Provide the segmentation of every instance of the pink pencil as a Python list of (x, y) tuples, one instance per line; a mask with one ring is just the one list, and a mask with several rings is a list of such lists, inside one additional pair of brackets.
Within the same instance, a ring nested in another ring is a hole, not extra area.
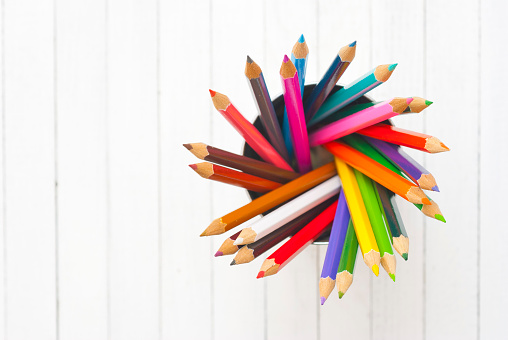
[(242, 136), (245, 140), (262, 159), (280, 168), (285, 169), (290, 171), (294, 171), (291, 167), (274, 148), (263, 136), (236, 108), (231, 102), (228, 97), (215, 91), (209, 90), (215, 107), (226, 119)]
[(358, 112), (332, 123), (321, 128), (312, 133), (309, 138), (311, 148), (312, 147), (326, 143), (355, 132), (359, 130), (390, 118), (403, 112), (411, 102), (413, 98), (404, 98), (396, 97)]
[(294, 150), (294, 152), (298, 167), (300, 173), (306, 173), (312, 169), (310, 154), (310, 151), (306, 123), (297, 70), (296, 68), (289, 58), (285, 55), (282, 65), (280, 69), (280, 73), (288, 119)]

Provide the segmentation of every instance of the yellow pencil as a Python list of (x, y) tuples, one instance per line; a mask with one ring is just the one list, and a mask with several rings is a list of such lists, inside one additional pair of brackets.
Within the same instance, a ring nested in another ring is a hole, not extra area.
[(352, 168), (339, 158), (335, 156), (335, 162), (338, 174), (342, 182), (342, 185), (353, 223), (354, 228), (363, 256), (365, 262), (369, 268), (371, 268), (375, 275), (379, 276), (380, 253), (361, 194), (355, 175)]

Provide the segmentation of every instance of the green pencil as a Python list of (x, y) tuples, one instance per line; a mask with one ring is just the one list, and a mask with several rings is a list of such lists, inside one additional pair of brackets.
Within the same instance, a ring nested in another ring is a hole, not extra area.
[(365, 205), (380, 252), (382, 266), (392, 279), (395, 282), (395, 278), (396, 262), (391, 243), (389, 232), (383, 219), (383, 213), (379, 205), (373, 181), (371, 179), (355, 169), (355, 174), (363, 200), (364, 200)]
[(340, 300), (351, 285), (353, 280), (354, 267), (355, 265), (358, 247), (358, 241), (355, 232), (353, 224), (351, 219), (350, 219), (347, 231), (337, 273), (336, 283), (339, 296)]

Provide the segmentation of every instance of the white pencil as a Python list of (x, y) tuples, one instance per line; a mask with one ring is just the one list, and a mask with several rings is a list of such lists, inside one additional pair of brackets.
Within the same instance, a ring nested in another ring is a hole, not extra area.
[(339, 193), (340, 185), (340, 181), (338, 176), (334, 176), (321, 184), (292, 200), (252, 224), (248, 227), (243, 229), (235, 241), (233, 245), (240, 245), (249, 244), (254, 242), (265, 236), (313, 208), (330, 198)]

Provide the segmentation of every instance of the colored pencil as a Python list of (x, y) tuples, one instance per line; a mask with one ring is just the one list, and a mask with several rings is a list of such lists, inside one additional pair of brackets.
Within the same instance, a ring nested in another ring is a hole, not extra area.
[(241, 187), (254, 192), (265, 193), (280, 187), (282, 184), (244, 173), (218, 165), (206, 162), (188, 165), (203, 178)]
[(425, 204), (430, 204), (429, 200), (420, 188), (411, 182), (398, 175), (355, 149), (340, 142), (328, 142), (324, 147), (334, 155), (340, 158), (354, 168), (392, 191), (412, 203)]
[(289, 162), (289, 156), (284, 141), (281, 129), (267, 88), (261, 68), (248, 55), (245, 70), (245, 74), (249, 82), (250, 88), (258, 109), (259, 116), (267, 134), (268, 139), (277, 151), (285, 160)]
[(329, 97), (310, 121), (310, 125), (317, 123), (336, 111), (344, 107), (374, 88), (385, 82), (389, 79), (397, 64), (389, 64), (385, 65), (380, 65), (368, 73), (346, 86)]
[(234, 244), (241, 245), (252, 243), (271, 233), (297, 217), (319, 205), (323, 202), (339, 193), (340, 187), (340, 181), (338, 176), (334, 176), (294, 199), (290, 201), (243, 229)]
[(433, 103), (432, 101), (426, 100), (420, 97), (413, 97), (412, 96), (413, 100), (406, 110), (403, 112), (408, 113), (419, 113), (425, 109)]
[(268, 163), (244, 156), (233, 153), (201, 143), (191, 143), (189, 144), (183, 144), (190, 152), (200, 159), (215, 163), (242, 171), (246, 173), (283, 184), (295, 179), (300, 175), (292, 171), (285, 170)]
[(397, 206), (395, 199), (394, 194), (389, 191), (378, 183), (375, 183), (377, 191), (386, 221), (389, 227), (392, 240), (393, 248), (407, 261), (408, 257), (409, 243), (409, 239)]
[(358, 247), (358, 242), (354, 228), (352, 219), (350, 219), (344, 243), (344, 245), (339, 264), (337, 276), (337, 287), (339, 298), (340, 300), (351, 285), (353, 280), (354, 268), (355, 265)]
[(305, 114), (307, 123), (313, 117), (326, 99), (342, 75), (353, 60), (355, 56), (356, 46), (356, 41), (341, 48), (322, 78), (311, 93), (305, 104)]
[(221, 234), (282, 203), (308, 190), (334, 176), (335, 174), (335, 168), (333, 163), (328, 163), (280, 187), (223, 216), (214, 220), (203, 232), (200, 236), (207, 236)]
[(421, 133), (399, 128), (388, 124), (376, 124), (378, 125), (369, 126), (356, 132), (362, 135), (378, 139), (391, 143), (412, 148), (430, 153), (437, 153), (451, 150), (439, 140), (435, 137)]
[(435, 191), (439, 192), (439, 189), (433, 175), (415, 160), (406, 153), (398, 146), (394, 144), (385, 142), (374, 138), (365, 137), (368, 142), (394, 164), (423, 189)]
[(375, 274), (377, 276), (379, 275), (380, 253), (365, 206), (353, 169), (338, 157), (335, 157), (335, 162), (338, 174), (341, 179), (344, 192), (353, 223), (355, 231), (363, 256), (364, 261), (367, 265)]
[[(374, 161), (389, 169), (400, 176), (405, 178), (405, 174), (398, 168), (394, 165), (387, 159), (377, 150), (364, 139), (369, 137), (363, 137), (355, 134), (346, 136), (341, 139), (342, 140), (352, 147), (369, 157)], [(414, 204), (419, 210), (427, 216), (433, 218), (437, 219), (443, 222), (446, 222), (439, 208), (439, 206), (426, 195), (425, 195), (430, 202), (430, 205)], [(411, 179), (408, 177), (409, 181)], [(413, 182), (416, 184), (418, 182)]]
[(381, 264), (390, 277), (395, 281), (396, 262), (387, 228), (383, 219), (382, 212), (379, 205), (376, 191), (372, 180), (359, 171), (355, 170), (355, 174), (358, 184), (367, 212), (380, 252)]
[(413, 99), (407, 98), (393, 98), (391, 99), (363, 110), (355, 113), (337, 121), (320, 128), (310, 134), (309, 139), (310, 146), (312, 147), (323, 144), (344, 136), (355, 132), (362, 129), (390, 118), (403, 112), (403, 111)]
[(319, 283), (320, 299), (321, 305), (323, 305), (335, 286), (335, 281), (343, 248), (347, 230), (350, 219), (350, 215), (343, 189), (339, 196), (337, 208), (333, 222), (326, 253), (322, 269), (321, 276)]
[(291, 167), (277, 151), (270, 144), (265, 138), (237, 109), (231, 102), (228, 97), (215, 91), (209, 90), (215, 107), (237, 131), (260, 157), (267, 162), (286, 170), (293, 171)]
[[(294, 46), (292, 50), (291, 56), (291, 60), (295, 66), (298, 74), (301, 93), (303, 99), (307, 62), (309, 50), (304, 38), (303, 33)], [(293, 147), (290, 130), (287, 114), (286, 108), (284, 108), (283, 125), (283, 131), (284, 141), (290, 157), (293, 155)]]
[(261, 278), (276, 274), (295, 257), (322, 234), (326, 229), (330, 227), (333, 220), (335, 211), (337, 207), (337, 201), (335, 201), (321, 213), (292, 237), (264, 261), (256, 278)]
[(241, 247), (231, 264), (234, 265), (246, 263), (250, 262), (290, 236), (294, 234), (301, 229), (322, 212), (325, 208), (333, 203), (337, 198), (333, 197), (322, 204), (303, 214), (269, 234), (255, 242), (242, 246)]
[(311, 161), (309, 144), (302, 99), (298, 78), (298, 74), (295, 66), (287, 56), (285, 56), (280, 69), (280, 73), (283, 90), (284, 100), (288, 118), (295, 158), (297, 162), (300, 173), (305, 173), (311, 170), (312, 166)]
[(242, 231), (240, 231), (236, 233), (227, 238), (219, 248), (215, 255), (215, 257), (219, 257), (219, 256), (235, 254), (238, 251), (239, 247), (235, 245), (234, 246), (234, 242), (240, 233)]

